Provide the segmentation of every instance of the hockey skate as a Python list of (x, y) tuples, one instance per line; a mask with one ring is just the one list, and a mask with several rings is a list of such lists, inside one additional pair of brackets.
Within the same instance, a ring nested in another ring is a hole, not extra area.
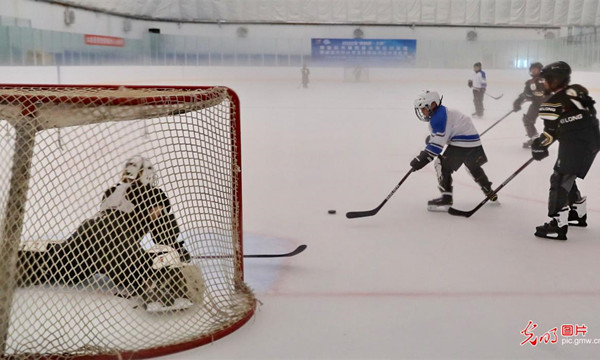
[(587, 214), (584, 215), (580, 217), (577, 212), (578, 211), (572, 210), (570, 210), (568, 220), (570, 226), (583, 227), (587, 227)]
[(536, 227), (536, 231), (534, 235), (539, 237), (552, 239), (559, 240), (567, 240), (566, 233), (567, 235), (568, 225), (559, 226), (556, 219), (552, 219), (551, 221), (540, 226)]
[(568, 217), (568, 224), (572, 226), (581, 227), (587, 227), (587, 223), (586, 198), (584, 197), (580, 200), (570, 205), (570, 209)]
[(452, 195), (442, 195), (441, 197), (428, 201), (428, 211), (439, 212), (447, 212), (449, 208), (453, 205), (453, 200)]

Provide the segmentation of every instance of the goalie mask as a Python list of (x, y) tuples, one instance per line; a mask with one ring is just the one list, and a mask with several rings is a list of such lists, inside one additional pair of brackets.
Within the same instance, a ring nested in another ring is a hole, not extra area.
[[(439, 94), (435, 91), (429, 90), (425, 90), (417, 96), (414, 102), (414, 107), (415, 113), (420, 120), (425, 122), (429, 121), (433, 111), (431, 104), (435, 103), (437, 108), (441, 105), (442, 99)], [(426, 116), (422, 110), (423, 108), (427, 109), (428, 113)]]
[(154, 168), (149, 160), (141, 156), (137, 155), (126, 161), (125, 166), (122, 173), (121, 180), (123, 182), (133, 182), (138, 180), (145, 185), (149, 184), (151, 185), (155, 183), (156, 179), (156, 174)]

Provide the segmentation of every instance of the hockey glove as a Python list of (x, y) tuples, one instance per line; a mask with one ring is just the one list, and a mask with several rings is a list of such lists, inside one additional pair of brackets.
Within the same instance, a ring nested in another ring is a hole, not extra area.
[(521, 103), (519, 101), (515, 101), (513, 104), (513, 111), (516, 112), (520, 111), (521, 109)]
[(548, 139), (542, 134), (541, 136), (533, 140), (531, 147), (532, 155), (532, 156), (535, 160), (539, 161), (549, 156), (548, 147), (548, 145), (544, 145), (544, 142)]
[(468, 80), (468, 87), (471, 88), (472, 88), (473, 84), (472, 80)]
[(431, 137), (431, 135), (428, 135), (425, 139), (425, 144), (428, 145), (430, 141)]
[(421, 169), (434, 159), (435, 156), (431, 153), (425, 150), (424, 150), (419, 153), (410, 163), (410, 165), (413, 169), (413, 171), (416, 171)]

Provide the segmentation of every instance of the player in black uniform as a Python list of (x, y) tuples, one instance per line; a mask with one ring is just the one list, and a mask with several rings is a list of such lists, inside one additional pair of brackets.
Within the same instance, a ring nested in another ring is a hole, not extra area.
[[(127, 289), (132, 296), (141, 296), (146, 303), (160, 300), (165, 305), (171, 305), (175, 298), (185, 296), (185, 288), (175, 289), (169, 300), (152, 298), (154, 293), (148, 290), (168, 277), (173, 284), (184, 281), (181, 274), (176, 271), (159, 270), (153, 264), (154, 256), (143, 248), (140, 243), (144, 236), (150, 232), (154, 244), (165, 245), (179, 252), (181, 262), (190, 262), (190, 256), (183, 243), (178, 241), (179, 229), (168, 198), (162, 190), (154, 186), (155, 172), (150, 162), (141, 156), (135, 156), (127, 161), (119, 183), (105, 191), (99, 211), (95, 217), (84, 221), (66, 241), (49, 245), (40, 264), (34, 264), (40, 267), (38, 282), (46, 282), (73, 285), (81, 282), (96, 274), (104, 274), (119, 287)], [(19, 264), (30, 264), (35, 255), (26, 251), (19, 251)]]
[(527, 111), (523, 116), (523, 123), (529, 140), (523, 143), (523, 148), (530, 148), (534, 139), (538, 137), (538, 133), (535, 125), (539, 110), (540, 105), (547, 95), (547, 91), (545, 87), (545, 80), (540, 75), (543, 65), (537, 61), (531, 64), (529, 69), (531, 78), (525, 82), (524, 90), (513, 103), (513, 109), (516, 113), (521, 110), (521, 106), (526, 100), (531, 102)]
[(536, 228), (535, 236), (561, 240), (566, 240), (568, 225), (587, 227), (586, 198), (581, 196), (576, 184), (576, 178), (585, 178), (600, 148), (600, 135), (599, 124), (594, 106), (595, 102), (589, 95), (587, 89), (580, 85), (570, 85), (571, 67), (562, 60), (548, 65), (542, 69), (541, 74), (551, 95), (540, 107), (539, 114), (544, 122), (544, 131), (541, 136), (535, 139), (532, 144), (532, 155), (536, 160), (540, 160), (548, 156), (548, 147), (557, 139), (559, 143), (558, 156), (550, 182), (548, 213), (552, 220)]

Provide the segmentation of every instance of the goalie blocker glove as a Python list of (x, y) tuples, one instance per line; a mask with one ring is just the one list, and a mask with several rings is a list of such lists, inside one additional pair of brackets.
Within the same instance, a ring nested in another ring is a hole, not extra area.
[(414, 171), (420, 170), (435, 158), (435, 155), (425, 150), (424, 150), (419, 153), (410, 163), (410, 165)]

